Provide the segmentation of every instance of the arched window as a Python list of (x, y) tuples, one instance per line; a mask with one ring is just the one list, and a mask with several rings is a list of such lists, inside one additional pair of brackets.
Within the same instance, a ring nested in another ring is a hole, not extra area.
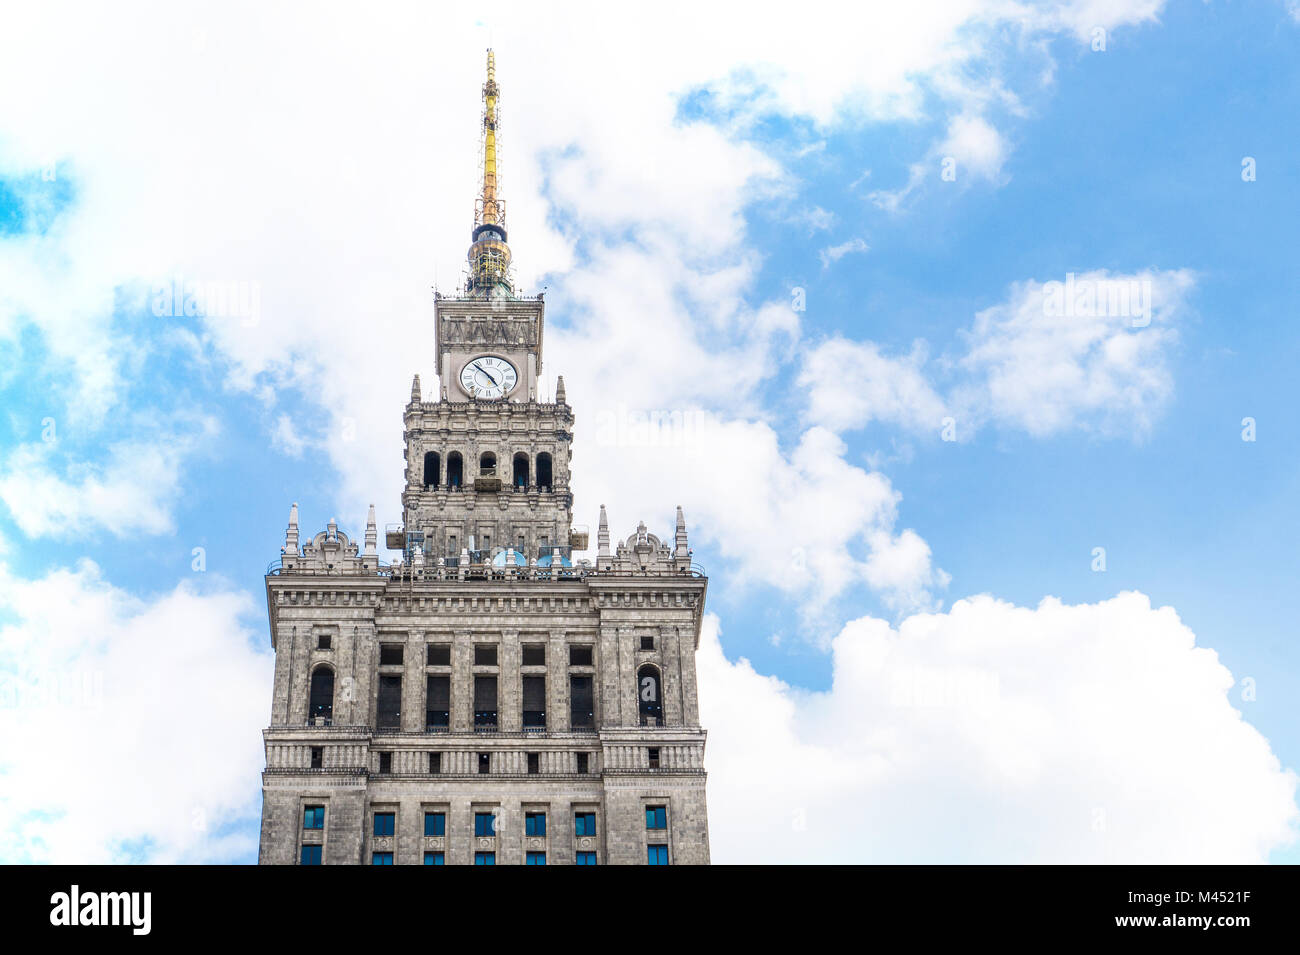
[(308, 717), (310, 722), (314, 722), (318, 725), (330, 725), (332, 721), (332, 707), (334, 691), (334, 671), (330, 666), (320, 665), (311, 674)]
[(647, 663), (637, 670), (637, 684), (638, 706), (641, 726), (663, 726), (663, 719), (661, 683), (658, 668)]
[(513, 462), (513, 474), (512, 483), (515, 488), (526, 488), (528, 485), (528, 479), (529, 465), (528, 456), (522, 452), (518, 452), (514, 455)]
[(491, 452), (483, 452), (480, 457), (480, 476), (495, 476), (496, 470), (496, 455)]
[(440, 456), (437, 452), (429, 451), (424, 456), (423, 483), (426, 488), (439, 486), (441, 478), (441, 463)]
[(542, 452), (537, 455), (536, 462), (536, 485), (540, 488), (548, 490), (552, 487), (552, 459), (550, 454), (546, 452)]
[(450, 487), (458, 487), (462, 485), (463, 481), (463, 466), (462, 455), (458, 452), (453, 451), (449, 453), (447, 463), (447, 482)]

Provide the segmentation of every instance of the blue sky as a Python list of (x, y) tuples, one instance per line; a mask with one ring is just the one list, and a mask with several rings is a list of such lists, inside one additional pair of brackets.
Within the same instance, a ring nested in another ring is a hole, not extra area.
[[(564, 374), (576, 412), (576, 520), (594, 525), (600, 502), (624, 536), (642, 519), (663, 532), (680, 502), (712, 585), (701, 660), (716, 859), (746, 860), (763, 822), (742, 805), (752, 754), (764, 751), (750, 707), (787, 707), (781, 745), (823, 792), (779, 791), (780, 838), (762, 832), (782, 858), (923, 861), (1293, 861), (1300, 655), (1293, 642), (1297, 468), (1294, 224), (1300, 211), (1294, 115), (1300, 114), (1300, 15), (1283, 3), (1037, 4), (1022, 16), (937, 4), (909, 18), (877, 12), (812, 62), (813, 22), (792, 25), (788, 51), (763, 41), (757, 19), (719, 50), (687, 43), (654, 69), (608, 71), (607, 91), (584, 90), (573, 62), (589, 36), (627, 25), (531, 22), (524, 13), (492, 28), (505, 96), (504, 183), (521, 282), (548, 291), (546, 377)], [(107, 675), (104, 697), (63, 705), (55, 724), (75, 728), (86, 707), (107, 708), (112, 725), (149, 727), (161, 717), (123, 672), (152, 687), (190, 674), (149, 663), (158, 620), (204, 620), (188, 638), (186, 665), (229, 667), (240, 703), (204, 744), (230, 757), (205, 795), (176, 780), (165, 822), (125, 806), (111, 834), (90, 836), (73, 769), (0, 804), (0, 850), (9, 859), (255, 860), (260, 739), (270, 700), (263, 571), (279, 551), (290, 501), (313, 533), (333, 516), (354, 533), (372, 501), (382, 522), (399, 520), (400, 414), (412, 373), (434, 381), (430, 285), (453, 286), (468, 233), (482, 28), (410, 9), (365, 25), (354, 43), (329, 16), (284, 51), (285, 22), (196, 22), (156, 9), (138, 48), (179, 43), (223, 68), (180, 75), (162, 92), (143, 67), (112, 67), (102, 101), (83, 102), (95, 58), (59, 73), (34, 54), (9, 61), (45, 102), (0, 98), (0, 556), (10, 597), (0, 607), (10, 740), (51, 719), (31, 688), (89, 670)], [(1099, 272), (1156, 278), (1155, 323), (1098, 330), (1112, 346), (1137, 342), (1134, 361), (1102, 359), (1032, 311), (1041, 284)], [(853, 710), (852, 699), (921, 671), (940, 675), (961, 657), (1000, 678), (1004, 739), (971, 742), (964, 711)], [(152, 290), (171, 276), (258, 284), (259, 315), (155, 316)], [(595, 426), (623, 406), (700, 415), (701, 431), (667, 447), (602, 445)], [(1041, 354), (1092, 376), (1087, 396), (1027, 378), (1001, 398), (991, 382), (1021, 374)], [(1010, 713), (1079, 723), (1077, 746), (1022, 739)], [(819, 831), (816, 820), (865, 804), (899, 833)], [(0, 768), (19, 790), (48, 766), (35, 746), (13, 743)], [(1109, 821), (1105, 843), (1060, 807), (1068, 790)], [(226, 709), (228, 692), (189, 688), (177, 705)], [(1182, 631), (1158, 611), (1113, 600), (1132, 590), (1177, 613)], [(1135, 734), (1188, 760), (1126, 751)], [(64, 823), (45, 832), (32, 808), (41, 795)], [(1046, 400), (1062, 410), (1046, 428), (1025, 424)], [(853, 662), (873, 648), (887, 663), (865, 677)], [(51, 43), (53, 23), (30, 22), (29, 46)], [(944, 415), (955, 415), (961, 440), (941, 439)], [(107, 749), (117, 773), (140, 753)], [(1218, 653), (1217, 670), (1177, 634)], [(843, 390), (873, 395), (850, 413)], [(443, 56), (411, 56), (434, 36)], [(143, 732), (145, 753), (170, 745)]]

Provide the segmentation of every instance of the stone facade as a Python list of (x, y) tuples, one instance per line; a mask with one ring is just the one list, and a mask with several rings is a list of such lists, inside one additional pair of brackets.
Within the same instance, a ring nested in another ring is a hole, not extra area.
[[(371, 508), (362, 548), (330, 521), (326, 529), (300, 545), (297, 504), (293, 506), (280, 559), (267, 571), (266, 588), (275, 668), (270, 726), (266, 730), (260, 860), (264, 864), (420, 864), (439, 853), (443, 864), (520, 864), (544, 854), (545, 864), (706, 864), (710, 861), (703, 760), (706, 732), (700, 727), (695, 662), (708, 579), (692, 562), (681, 508), (671, 540), (649, 534), (644, 525), (611, 548), (606, 511), (601, 506), (595, 562), (579, 559), (589, 544), (587, 532), (573, 528), (570, 465), (575, 420), (560, 378), (552, 402), (539, 401), (544, 300), (514, 295), (507, 274), (482, 267), (460, 297), (436, 297), (438, 400), (425, 402), (417, 376), (404, 414), (406, 465), (402, 523), (385, 528), (384, 542), (401, 555), (390, 564), (379, 559), (375, 511)], [(477, 228), (469, 260), (482, 264), (484, 245), (508, 264), (503, 218)], [(474, 363), (492, 358), (478, 379)]]

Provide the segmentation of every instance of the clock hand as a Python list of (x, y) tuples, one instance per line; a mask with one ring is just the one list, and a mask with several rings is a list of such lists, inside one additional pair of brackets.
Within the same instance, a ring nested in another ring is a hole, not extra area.
[(477, 366), (479, 371), (480, 371), (487, 377), (488, 377), (492, 384), (499, 387), (499, 384), (495, 378), (482, 366)]

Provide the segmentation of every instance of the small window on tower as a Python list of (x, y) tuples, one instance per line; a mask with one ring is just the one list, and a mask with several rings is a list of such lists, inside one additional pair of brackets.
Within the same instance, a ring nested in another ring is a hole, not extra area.
[(648, 758), (649, 768), (654, 769), (660, 768), (660, 749), (657, 747), (650, 747), (648, 750)]
[(576, 753), (577, 771), (580, 774), (587, 774), (589, 771), (589, 753)]
[(483, 752), (478, 754), (478, 772), (481, 774), (489, 774), (491, 770), (491, 762), (490, 753)]
[(539, 774), (539, 754), (535, 752), (531, 752), (527, 754), (527, 774)]
[(317, 648), (320, 650), (330, 650), (331, 648), (332, 638), (330, 634), (324, 633), (318, 635), (318, 644)]
[(403, 664), (403, 646), (399, 644), (382, 644), (380, 650), (380, 666), (397, 665)]
[(545, 656), (545, 645), (525, 645), (522, 649), (522, 665), (527, 666), (544, 666), (546, 661)]
[(429, 774), (441, 774), (441, 752), (431, 752), (429, 755)]
[(497, 649), (496, 645), (480, 644), (475, 646), (474, 651), (474, 664), (482, 666), (493, 666), (497, 665)]
[(642, 636), (640, 639), (640, 649), (643, 651), (654, 651), (654, 636)]
[(379, 774), (388, 774), (392, 772), (392, 752), (384, 752), (379, 754)]
[(323, 768), (323, 747), (311, 747), (311, 768), (316, 769)]
[(574, 645), (569, 648), (570, 661), (570, 666), (591, 666), (593, 661), (593, 655), (592, 646), (588, 645)]
[(446, 644), (429, 644), (427, 652), (427, 665), (432, 666), (450, 666), (450, 645)]

